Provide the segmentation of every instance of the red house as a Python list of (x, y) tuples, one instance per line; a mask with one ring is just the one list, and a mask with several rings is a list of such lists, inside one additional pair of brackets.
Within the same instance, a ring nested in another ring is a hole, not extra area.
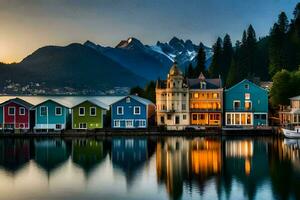
[(3, 109), (3, 125), (4, 129), (14, 130), (15, 129), (24, 130), (28, 130), (30, 127), (30, 109), (33, 105), (19, 98), (16, 98), (8, 100), (0, 105)]

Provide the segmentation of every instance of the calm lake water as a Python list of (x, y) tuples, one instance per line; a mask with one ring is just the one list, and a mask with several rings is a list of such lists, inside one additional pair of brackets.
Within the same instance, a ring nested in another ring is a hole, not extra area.
[(299, 149), (300, 141), (275, 139), (271, 137), (257, 138), (253, 139), (247, 138), (234, 139), (166, 137), (160, 138), (130, 138), (115, 137), (104, 139), (0, 139), (0, 199), (98, 199), (134, 199), (138, 200), (181, 199), (231, 199), (235, 200), (242, 199), (300, 199), (300, 158)]

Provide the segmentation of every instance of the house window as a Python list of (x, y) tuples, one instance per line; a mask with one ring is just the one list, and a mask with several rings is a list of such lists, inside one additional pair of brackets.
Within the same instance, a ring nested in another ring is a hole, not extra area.
[(237, 100), (233, 102), (234, 105), (233, 106), (235, 110), (239, 109), (240, 107), (240, 101), (237, 101)]
[(146, 120), (139, 120), (138, 122), (138, 126), (141, 127), (146, 127)]
[(85, 123), (79, 123), (79, 128), (82, 129), (86, 129), (87, 128), (87, 124)]
[(200, 85), (200, 89), (206, 89), (206, 83), (205, 82), (201, 82)]
[(114, 120), (114, 127), (120, 127), (120, 120)]
[(90, 116), (96, 116), (96, 107), (90, 107)]
[(192, 116), (193, 120), (197, 120), (197, 114), (193, 114)]
[(55, 110), (55, 115), (57, 116), (61, 116), (62, 114), (62, 107), (56, 107)]
[(171, 115), (169, 113), (167, 116), (168, 121), (169, 120), (171, 120)]
[(245, 89), (249, 89), (249, 84), (245, 84)]
[(251, 120), (251, 114), (247, 114), (247, 125), (250, 125), (252, 123)]
[(123, 115), (124, 114), (124, 110), (123, 106), (118, 106), (117, 109), (117, 115)]
[(126, 99), (126, 103), (130, 103), (130, 97), (127, 97)]
[(40, 116), (47, 116), (48, 114), (48, 112), (47, 107), (43, 106), (41, 106), (40, 109)]
[(250, 93), (245, 93), (245, 99), (248, 100), (250, 99)]
[(239, 125), (240, 123), (240, 114), (235, 114), (235, 124)]
[(194, 98), (198, 98), (199, 96), (199, 94), (198, 93), (194, 93)]
[(129, 127), (133, 127), (133, 120), (126, 120), (125, 122), (125, 126), (131, 128)]
[(205, 114), (200, 114), (200, 120), (205, 120)]
[(160, 119), (162, 124), (166, 123), (165, 122), (164, 118), (165, 120), (164, 116), (160, 116), (162, 117)]
[(62, 129), (62, 125), (60, 124), (56, 124), (55, 129), (57, 130), (61, 130)]
[(266, 120), (267, 116), (266, 118), (266, 114), (262, 114), (261, 117), (262, 120)]
[(183, 120), (186, 120), (186, 115), (183, 115)]
[(186, 110), (186, 104), (182, 104), (182, 110)]
[(250, 101), (245, 101), (245, 110), (251, 110), (252, 108), (252, 102)]
[(226, 115), (227, 119), (226, 124), (229, 125), (233, 124), (232, 123), (231, 114), (228, 114)]
[(79, 107), (79, 116), (85, 116), (85, 107)]
[(20, 107), (19, 110), (19, 115), (25, 115), (25, 108), (24, 107)]
[(219, 98), (219, 94), (217, 93), (213, 93), (213, 98), (215, 99)]
[(134, 115), (140, 115), (141, 114), (140, 107), (141, 106), (134, 106)]
[(15, 107), (9, 107), (8, 110), (8, 115), (12, 115), (10, 116), (15, 115)]

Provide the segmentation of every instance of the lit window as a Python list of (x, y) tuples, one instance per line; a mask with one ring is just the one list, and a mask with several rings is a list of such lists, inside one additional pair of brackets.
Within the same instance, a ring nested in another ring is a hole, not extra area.
[(245, 99), (248, 100), (250, 99), (250, 93), (245, 93)]
[(25, 115), (25, 108), (23, 107), (22, 106), (19, 110), (19, 115)]
[(48, 114), (48, 112), (47, 107), (43, 106), (41, 107), (40, 108), (40, 116), (47, 116)]
[(213, 93), (213, 98), (216, 99), (219, 97), (218, 93)]
[(85, 114), (85, 108), (83, 107), (79, 107), (79, 116), (84, 116)]
[(252, 105), (251, 101), (245, 101), (245, 110), (251, 110), (252, 106)]
[(124, 114), (124, 110), (123, 106), (118, 106), (117, 109), (117, 115), (123, 115)]
[(194, 93), (194, 98), (198, 98), (199, 97), (198, 93)]

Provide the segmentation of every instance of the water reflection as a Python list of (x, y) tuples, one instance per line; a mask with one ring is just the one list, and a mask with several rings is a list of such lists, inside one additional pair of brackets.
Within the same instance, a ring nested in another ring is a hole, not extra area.
[(116, 137), (103, 139), (4, 139), (0, 140), (0, 199), (30, 199), (34, 198), (45, 199), (193, 199), (252, 199), (270, 198), (283, 199), (300, 199), (300, 140), (285, 140), (270, 138), (243, 139), (197, 138), (169, 137), (157, 138), (136, 137), (134, 138)]

